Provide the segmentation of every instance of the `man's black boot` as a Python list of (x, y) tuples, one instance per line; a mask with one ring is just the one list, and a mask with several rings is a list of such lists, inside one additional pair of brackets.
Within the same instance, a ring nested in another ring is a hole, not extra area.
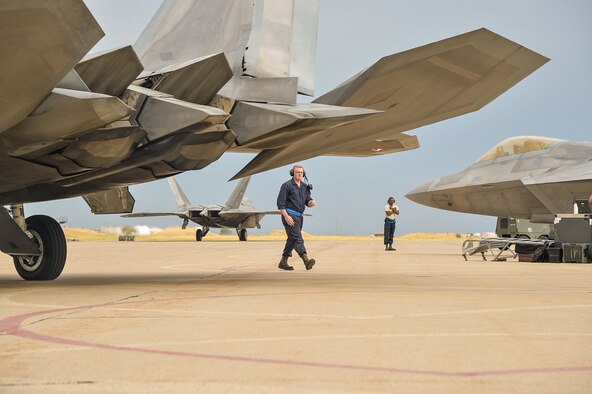
[(387, 244), (385, 244), (385, 251), (388, 251), (389, 249), (389, 245)]
[(282, 257), (278, 266), (279, 269), (288, 270), (294, 270), (294, 268), (288, 264), (288, 257), (282, 256)]
[(392, 247), (392, 244), (388, 244), (388, 250), (390, 251), (394, 251), (397, 250)]
[(301, 257), (305, 265), (306, 270), (310, 270), (315, 264), (315, 260), (313, 259), (309, 259), (307, 255), (308, 254), (302, 254)]

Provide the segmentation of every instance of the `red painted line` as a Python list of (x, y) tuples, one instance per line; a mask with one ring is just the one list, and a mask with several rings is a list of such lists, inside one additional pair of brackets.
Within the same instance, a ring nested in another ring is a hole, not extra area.
[(575, 372), (592, 372), (592, 366), (553, 367), (549, 368), (528, 368), (499, 370), (451, 371), (424, 370), (387, 367), (312, 362), (282, 359), (236, 356), (151, 349), (127, 346), (112, 345), (45, 335), (36, 333), (22, 327), (24, 321), (32, 317), (45, 315), (53, 313), (79, 310), (118, 305), (160, 301), (171, 301), (176, 299), (158, 299), (117, 302), (37, 311), (5, 318), (0, 321), (0, 333), (4, 333), (18, 337), (34, 340), (67, 345), (101, 349), (134, 352), (214, 360), (297, 366), (365, 371), (451, 377), (474, 377), (531, 374)]

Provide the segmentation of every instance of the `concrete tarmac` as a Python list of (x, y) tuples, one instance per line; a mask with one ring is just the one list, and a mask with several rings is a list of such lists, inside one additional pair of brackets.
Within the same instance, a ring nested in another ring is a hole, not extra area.
[(314, 268), (307, 272), (299, 258), (290, 259), (296, 271), (281, 271), (276, 268), (284, 242), (273, 241), (219, 242), (69, 242), (69, 259), (61, 277), (51, 282), (26, 282), (19, 279), (8, 256), (0, 256), (0, 393), (91, 393), (214, 392), (301, 393), (305, 392), (492, 393), (592, 393), (592, 265), (484, 261), (474, 256), (467, 263), (461, 258), (461, 241), (397, 241), (395, 252), (385, 252), (380, 240), (348, 241), (306, 241), (310, 256), (318, 260)]

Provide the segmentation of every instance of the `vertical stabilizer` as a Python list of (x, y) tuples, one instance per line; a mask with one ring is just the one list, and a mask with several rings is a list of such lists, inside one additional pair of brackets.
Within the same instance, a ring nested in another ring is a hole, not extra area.
[[(234, 76), (224, 94), (236, 98), (252, 88), (253, 79), (278, 78), (292, 77), (297, 79), (298, 91), (303, 94), (314, 95), (314, 89), (319, 6), (320, 0), (227, 0), (223, 1), (201, 0), (165, 0), (133, 47), (146, 71), (156, 72), (173, 65), (223, 52), (232, 68)], [(250, 85), (241, 86), (245, 77)]]
[(249, 38), (252, 29), (254, 6), (254, 1), (244, 0), (216, 1), (205, 0), (165, 0), (139, 38), (133, 47), (147, 71), (157, 71), (174, 64), (184, 63), (190, 60), (218, 53), (224, 52), (235, 74), (242, 75), (241, 63)]
[(242, 178), (240, 182), (233, 192), (232, 194), (226, 203), (226, 209), (238, 209), (243, 198), (247, 187), (250, 180), (250, 176)]
[(181, 188), (179, 184), (173, 176), (168, 179), (169, 184), (174, 196), (178, 206), (182, 209), (187, 209), (192, 205), (190, 201)]

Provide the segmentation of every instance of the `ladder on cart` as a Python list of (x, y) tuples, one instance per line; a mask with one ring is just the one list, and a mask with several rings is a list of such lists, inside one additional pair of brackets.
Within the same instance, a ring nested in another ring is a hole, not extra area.
[(507, 257), (501, 255), (505, 252), (511, 253), (511, 258), (516, 258), (517, 254), (511, 247), (518, 244), (523, 245), (542, 246), (550, 241), (543, 239), (534, 239), (534, 240), (522, 238), (482, 238), (480, 239), (469, 239), (464, 241), (462, 245), (462, 255), (466, 262), (468, 261), (467, 256), (471, 256), (480, 253), (484, 261), (487, 260), (485, 253), (489, 252), (493, 258), (492, 261), (506, 261)]

